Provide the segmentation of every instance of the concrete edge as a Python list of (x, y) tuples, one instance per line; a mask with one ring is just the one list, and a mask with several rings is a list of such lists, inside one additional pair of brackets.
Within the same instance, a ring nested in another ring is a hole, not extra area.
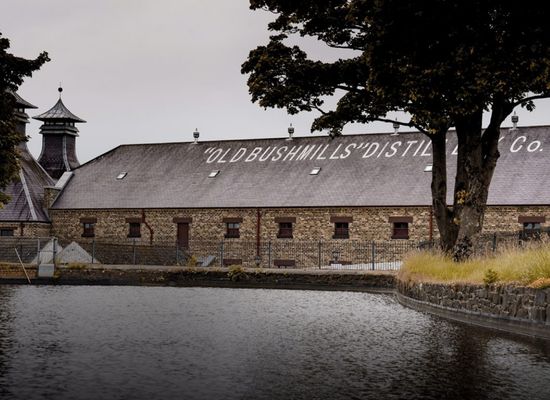
[(550, 325), (528, 321), (510, 317), (500, 316), (479, 312), (475, 312), (438, 305), (408, 297), (396, 291), (396, 297), (399, 303), (406, 307), (436, 315), (443, 318), (459, 322), (491, 329), (519, 335), (532, 337), (546, 340), (550, 340)]

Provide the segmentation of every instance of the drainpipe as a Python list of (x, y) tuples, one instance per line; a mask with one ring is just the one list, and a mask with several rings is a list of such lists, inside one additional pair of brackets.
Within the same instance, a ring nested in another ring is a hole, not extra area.
[(257, 208), (257, 216), (256, 235), (256, 256), (260, 257), (260, 232), (261, 216), (261, 212), (259, 208)]
[(430, 206), (429, 219), (429, 241), (431, 242), (433, 239), (433, 206)]
[(148, 223), (146, 220), (145, 210), (143, 208), (142, 211), (142, 222), (148, 229), (150, 233), (150, 245), (154, 244), (153, 243), (154, 230), (152, 228)]

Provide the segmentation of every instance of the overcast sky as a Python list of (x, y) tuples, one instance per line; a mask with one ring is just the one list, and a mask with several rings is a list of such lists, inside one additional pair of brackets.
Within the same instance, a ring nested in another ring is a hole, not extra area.
[[(19, 92), (24, 98), (40, 108), (30, 112), (31, 116), (46, 111), (54, 105), (58, 97), (57, 88), (61, 81), (64, 89), (63, 101), (72, 112), (88, 122), (79, 125), (80, 135), (76, 143), (79, 161), (85, 162), (122, 143), (189, 141), (195, 128), (199, 129), (202, 140), (279, 137), (287, 135), (287, 127), (291, 123), (296, 127), (296, 136), (309, 135), (311, 122), (316, 115), (312, 113), (290, 116), (283, 110), (265, 110), (251, 103), (245, 76), (240, 74), (240, 67), (251, 49), (268, 41), (266, 25), (275, 15), (262, 11), (250, 11), (247, 0), (1, 0), (0, 32), (11, 41), (11, 52), (30, 59), (45, 49), (52, 60), (25, 82)], [(542, 102), (533, 114), (520, 109), (520, 125), (540, 125), (550, 123), (550, 102)], [(346, 126), (345, 133), (387, 132), (393, 129), (387, 124), (377, 124)], [(41, 137), (38, 133), (40, 123), (34, 120), (27, 129), (31, 137), (29, 148), (36, 157), (40, 153)], [(307, 45), (319, 57), (335, 58), (335, 53)]]

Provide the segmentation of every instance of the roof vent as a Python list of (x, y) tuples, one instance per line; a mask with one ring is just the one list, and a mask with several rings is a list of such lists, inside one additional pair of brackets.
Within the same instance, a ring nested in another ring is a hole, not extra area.
[(213, 178), (217, 176), (218, 175), (220, 171), (219, 170), (215, 170), (211, 172), (208, 176), (209, 178)]
[(117, 175), (116, 179), (118, 180), (122, 180), (123, 179), (127, 176), (127, 172), (122, 172), (118, 175)]
[(431, 164), (429, 164), (425, 166), (424, 171), (425, 172), (432, 172), (433, 168), (433, 165)]
[(394, 132), (389, 136), (395, 136), (399, 135), (399, 129), (400, 125), (396, 119), (394, 123), (393, 122), (393, 126)]
[(293, 138), (294, 130), (295, 130), (291, 123), (289, 127), (288, 126), (288, 131), (289, 137), (285, 140), (293, 140)]
[(515, 111), (513, 115), (511, 118), (511, 119), (513, 126), (510, 130), (510, 131), (514, 131), (518, 130), (518, 129), (517, 125), (519, 121), (519, 117), (517, 115)]
[(321, 167), (315, 167), (311, 170), (310, 175), (318, 175), (321, 170)]
[(194, 144), (198, 144), (198, 141), (200, 134), (197, 128), (196, 128), (194, 132), (193, 131)]

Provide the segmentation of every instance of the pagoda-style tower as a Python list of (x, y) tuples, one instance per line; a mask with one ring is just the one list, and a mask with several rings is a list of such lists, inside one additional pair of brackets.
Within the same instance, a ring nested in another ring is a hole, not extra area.
[[(26, 236), (31, 232), (37, 235), (47, 236), (49, 232), (49, 220), (44, 201), (44, 187), (53, 186), (54, 182), (28, 151), (26, 141), (22, 140), (18, 145), (20, 170), (18, 179), (7, 186), (3, 192), (11, 198), (0, 210), (0, 235), (7, 236)], [(35, 109), (36, 107), (20, 97), (17, 93), (11, 92), (15, 99), (15, 107), (16, 129), (23, 139), (26, 135), (26, 124), (30, 121), (25, 109)], [(35, 226), (31, 231), (26, 230), (30, 226)]]
[(61, 99), (61, 94), (62, 90), (61, 86), (58, 90), (60, 94), (58, 102), (48, 111), (32, 118), (44, 122), (39, 131), (43, 136), (42, 149), (38, 161), (54, 180), (59, 179), (64, 172), (72, 170), (80, 165), (76, 155), (76, 139), (79, 130), (75, 127), (75, 123), (82, 123), (86, 122), (70, 112), (63, 103)]

